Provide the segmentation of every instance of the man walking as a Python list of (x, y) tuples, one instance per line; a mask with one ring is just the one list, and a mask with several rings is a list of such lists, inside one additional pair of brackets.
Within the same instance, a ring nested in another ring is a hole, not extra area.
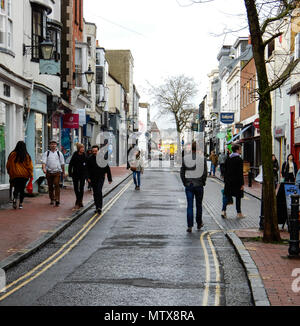
[(218, 163), (218, 157), (215, 152), (214, 150), (210, 152), (212, 153), (211, 154), (209, 158), (211, 162), (211, 169), (210, 176), (212, 171), (213, 175), (214, 176), (215, 176), (216, 170)]
[(187, 232), (191, 233), (194, 223), (194, 216), (193, 212), (194, 196), (196, 200), (196, 215), (197, 229), (199, 230), (203, 227), (202, 214), (202, 203), (204, 191), (204, 187), (206, 183), (207, 175), (207, 164), (206, 159), (202, 153), (196, 149), (196, 142), (193, 142), (192, 147), (192, 152), (188, 154), (184, 154), (180, 173), (181, 179), (185, 188), (186, 195), (188, 207), (187, 208), (187, 226), (188, 224)]
[[(225, 172), (224, 183), (225, 181), (224, 194), (227, 198), (236, 197), (236, 209), (238, 218), (242, 218), (246, 217), (242, 214), (241, 207), (241, 198), (243, 198), (244, 185), (243, 166), (243, 161), (241, 157), (242, 149), (241, 145), (235, 143), (232, 147), (232, 152), (233, 152), (230, 156), (230, 158), (226, 160)], [(228, 203), (226, 201), (223, 205), (221, 216), (226, 219), (226, 208)]]
[(50, 140), (50, 149), (43, 154), (42, 159), (42, 169), (46, 176), (48, 185), (50, 201), (50, 204), (59, 207), (60, 203), (60, 181), (61, 173), (65, 178), (65, 164), (63, 155), (57, 148), (58, 143), (54, 140)]
[(98, 214), (102, 214), (103, 196), (102, 191), (105, 180), (105, 175), (107, 174), (108, 181), (110, 185), (112, 182), (112, 177), (110, 168), (108, 164), (104, 167), (99, 166), (97, 162), (97, 157), (99, 150), (99, 146), (96, 145), (92, 147), (92, 154), (88, 159), (87, 163), (88, 177), (88, 182), (90, 182), (92, 186), (95, 205), (96, 207), (96, 211)]

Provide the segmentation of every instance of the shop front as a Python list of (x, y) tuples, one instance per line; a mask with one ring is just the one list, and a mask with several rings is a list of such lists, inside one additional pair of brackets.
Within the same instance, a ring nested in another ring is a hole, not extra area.
[(25, 115), (24, 112), (27, 111), (28, 106), (28, 100), (31, 94), (31, 82), (12, 72), (0, 64), (0, 202), (7, 201), (8, 197), (9, 181), (9, 177), (6, 170), (6, 164), (8, 156), (15, 147), (17, 142), (24, 139), (24, 119)]
[(47, 89), (42, 87), (38, 87), (33, 89), (30, 106), (26, 123), (25, 140), (28, 152), (32, 158), (34, 169), (34, 180), (33, 178), (34, 191), (38, 191), (38, 185), (37, 181), (41, 178), (44, 178), (44, 174), (42, 170), (42, 156), (48, 145), (46, 142), (48, 137), (46, 136), (48, 131), (47, 128), (47, 96), (51, 94), (50, 92), (46, 93)]

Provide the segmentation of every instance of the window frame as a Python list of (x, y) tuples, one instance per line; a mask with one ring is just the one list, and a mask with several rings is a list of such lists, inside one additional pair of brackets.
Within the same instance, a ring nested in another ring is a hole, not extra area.
[[(13, 49), (13, 29), (12, 8), (12, 1), (10, 0), (4, 0), (3, 5), (4, 3), (4, 8), (0, 8), (0, 25), (2, 25), (3, 42), (0, 42), (0, 47), (4, 49), (12, 51)], [(0, 30), (1, 32), (1, 28), (0, 26)]]

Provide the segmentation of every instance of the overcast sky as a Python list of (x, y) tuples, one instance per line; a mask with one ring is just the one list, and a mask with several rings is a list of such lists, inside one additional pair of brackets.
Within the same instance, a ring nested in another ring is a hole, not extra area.
[[(211, 34), (221, 34), (225, 28), (235, 31), (246, 26), (244, 0), (218, 0), (204, 4), (185, 5), (190, 4), (190, 0), (84, 0), (84, 16), (87, 22), (96, 23), (98, 30), (97, 37), (101, 46), (107, 49), (130, 49), (134, 58), (134, 82), (141, 97), (140, 102), (151, 102), (147, 91), (149, 83), (156, 86), (161, 84), (167, 77), (182, 74), (194, 78), (199, 87), (199, 95), (193, 100), (197, 108), (206, 93), (207, 85), (207, 74), (218, 65), (216, 57), (223, 43), (231, 46), (238, 36), (248, 36), (248, 30), (246, 29), (227, 35), (215, 36)], [(158, 127), (163, 127), (162, 122), (158, 121)]]

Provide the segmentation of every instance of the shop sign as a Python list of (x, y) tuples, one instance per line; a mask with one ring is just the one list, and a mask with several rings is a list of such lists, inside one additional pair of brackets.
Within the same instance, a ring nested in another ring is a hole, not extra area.
[(257, 118), (254, 122), (253, 124), (256, 129), (259, 129), (260, 124), (259, 123), (259, 118)]
[(280, 138), (285, 137), (285, 125), (281, 126), (279, 126), (274, 128), (274, 137), (276, 138)]
[(221, 113), (220, 115), (220, 119), (221, 123), (228, 124), (232, 124), (234, 121), (234, 113)]
[(63, 128), (74, 129), (78, 129), (79, 127), (79, 114), (65, 114), (63, 117)]

